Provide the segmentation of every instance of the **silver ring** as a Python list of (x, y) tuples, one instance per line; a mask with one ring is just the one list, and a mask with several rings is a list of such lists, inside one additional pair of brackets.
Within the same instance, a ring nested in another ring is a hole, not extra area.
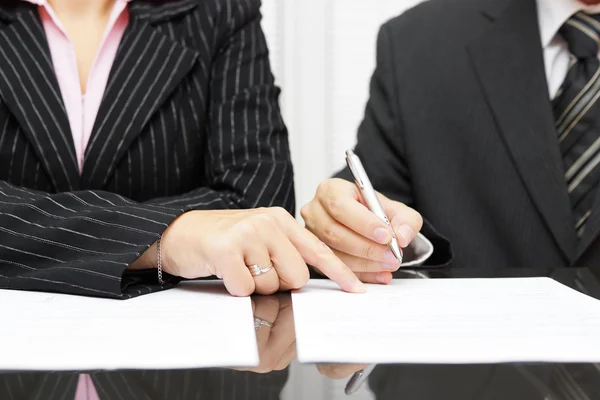
[(256, 264), (248, 266), (251, 275), (255, 277), (266, 273), (270, 271), (273, 267), (273, 266), (272, 262), (270, 264), (264, 267), (262, 267)]
[(273, 324), (272, 323), (257, 317), (254, 317), (254, 325), (255, 329), (257, 329), (263, 326), (270, 328), (272, 328)]

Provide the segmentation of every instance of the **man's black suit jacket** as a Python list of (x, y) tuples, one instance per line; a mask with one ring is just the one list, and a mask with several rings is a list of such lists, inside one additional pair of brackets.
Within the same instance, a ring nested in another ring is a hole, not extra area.
[(69, 123), (56, 78), (45, 34), (35, 5), (15, 0), (0, 3), (0, 288), (55, 291), (107, 297), (125, 298), (157, 289), (155, 273), (124, 274), (125, 269), (158, 238), (170, 222), (187, 210), (283, 206), (292, 213), (294, 206), (293, 176), (286, 131), (278, 104), (279, 90), (274, 86), (265, 39), (260, 26), (260, 0), (221, 0), (133, 1), (129, 4), (130, 20), (116, 57), (86, 152), (83, 168), (79, 173)]
[[(377, 60), (364, 120), (359, 130), (356, 150), (376, 188), (391, 198), (407, 203), (421, 212), (426, 220), (424, 233), (433, 239), (437, 249), (429, 264), (437, 265), (449, 263), (453, 255), (452, 268), (558, 267), (581, 266), (600, 268), (600, 191), (583, 239), (577, 239), (567, 191), (546, 79), (535, 0), (431, 0), (386, 23), (382, 28), (378, 39)], [(546, 395), (544, 383), (549, 374), (545, 373), (537, 381), (514, 366), (408, 366), (378, 367), (371, 377), (372, 388), (379, 398), (518, 400), (544, 399)], [(338, 176), (350, 179), (349, 171), (343, 169)]]
[[(450, 241), (454, 255), (453, 268), (464, 266), (487, 268), (530, 266), (600, 266), (600, 190), (583, 237), (578, 240), (574, 225), (546, 80), (535, 0), (431, 0), (388, 22), (381, 28), (377, 48), (377, 66), (373, 77), (365, 117), (359, 130), (356, 151), (362, 160), (375, 188), (392, 198), (409, 204), (422, 213), (427, 222), (423, 233), (433, 238), (437, 248), (431, 263), (442, 264), (450, 260), (450, 250), (440, 236)], [(345, 170), (338, 175), (350, 179), (349, 171)]]

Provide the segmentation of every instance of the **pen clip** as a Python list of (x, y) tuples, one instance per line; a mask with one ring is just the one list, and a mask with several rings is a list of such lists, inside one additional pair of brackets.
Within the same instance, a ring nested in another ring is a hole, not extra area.
[(356, 167), (355, 163), (358, 158), (354, 153), (352, 150), (347, 150), (346, 153), (346, 161), (349, 168), (356, 182), (360, 189), (364, 189), (364, 184), (361, 178), (360, 174), (357, 170), (357, 165)]

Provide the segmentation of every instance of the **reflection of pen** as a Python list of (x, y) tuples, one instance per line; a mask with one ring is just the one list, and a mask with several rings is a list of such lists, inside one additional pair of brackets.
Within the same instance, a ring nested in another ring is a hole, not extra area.
[(373, 370), (377, 364), (371, 364), (363, 369), (353, 374), (353, 375), (350, 379), (346, 385), (345, 390), (345, 395), (351, 395), (357, 392), (365, 381), (367, 380), (369, 375)]
[[(358, 156), (356, 156), (352, 150), (346, 150), (346, 161), (365, 202), (370, 210), (387, 224), (391, 229), (391, 224), (381, 204), (378, 199), (376, 194)], [(401, 262), (403, 257), (402, 252), (398, 244), (396, 236), (392, 228), (392, 238), (388, 246), (396, 258)]]

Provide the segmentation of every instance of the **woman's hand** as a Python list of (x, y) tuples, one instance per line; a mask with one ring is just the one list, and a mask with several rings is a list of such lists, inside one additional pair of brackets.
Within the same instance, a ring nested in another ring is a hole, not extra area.
[(292, 309), (291, 296), (288, 294), (279, 294), (272, 296), (253, 296), (252, 302), (255, 320), (255, 326), (260, 362), (259, 367), (248, 369), (237, 369), (240, 370), (245, 370), (257, 373), (267, 373), (286, 369), (296, 356), (295, 335)]
[[(214, 276), (222, 278), (228, 291), (234, 296), (246, 296), (253, 293), (268, 294), (302, 287), (310, 279), (307, 263), (314, 266), (340, 286), (343, 290), (351, 292), (364, 292), (364, 286), (344, 263), (336, 257), (330, 248), (301, 226), (288, 212), (281, 208), (260, 208), (262, 209), (193, 211), (183, 214), (168, 227), (161, 239), (162, 269), (172, 275), (190, 279)], [(148, 268), (148, 264), (156, 267), (156, 245), (153, 245), (130, 269)], [(267, 272), (253, 277), (250, 269), (255, 264)], [(271, 269), (265, 268), (272, 265)]]

